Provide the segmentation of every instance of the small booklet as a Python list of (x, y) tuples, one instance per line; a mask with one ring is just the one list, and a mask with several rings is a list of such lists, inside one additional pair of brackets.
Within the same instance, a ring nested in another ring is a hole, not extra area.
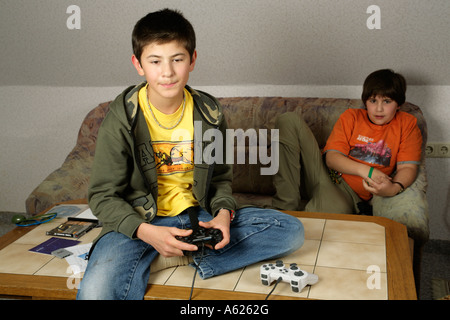
[(62, 223), (56, 227), (46, 232), (47, 235), (50, 235), (63, 237), (78, 238), (97, 226), (98, 226), (99, 222), (97, 218), (93, 214), (91, 210), (88, 207), (87, 209), (78, 214), (74, 216), (69, 216), (66, 221)]
[(28, 250), (30, 251), (38, 253), (48, 254), (52, 254), (53, 251), (63, 248), (77, 245), (80, 242), (77, 240), (62, 239), (53, 237), (44, 242)]

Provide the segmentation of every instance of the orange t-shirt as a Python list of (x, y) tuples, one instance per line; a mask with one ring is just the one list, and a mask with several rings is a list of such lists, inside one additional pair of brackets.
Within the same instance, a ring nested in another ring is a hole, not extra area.
[[(412, 115), (398, 110), (392, 121), (384, 125), (375, 125), (369, 120), (366, 109), (347, 109), (340, 117), (335, 125), (324, 149), (324, 152), (331, 151), (337, 151), (347, 156), (352, 160), (369, 165), (379, 170), (388, 175), (393, 173), (397, 164), (410, 163), (420, 164), (421, 156), (422, 135), (417, 125), (417, 119)], [(372, 194), (365, 190), (363, 186), (361, 177), (353, 175), (343, 174), (342, 177), (347, 183), (359, 196), (363, 200), (371, 200)]]

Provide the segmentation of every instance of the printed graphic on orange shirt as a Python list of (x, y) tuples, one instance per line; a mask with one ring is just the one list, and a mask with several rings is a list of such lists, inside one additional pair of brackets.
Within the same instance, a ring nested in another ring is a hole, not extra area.
[(193, 141), (170, 142), (160, 141), (153, 143), (153, 147), (157, 166), (156, 167), (159, 175), (167, 175), (176, 173), (187, 172), (193, 170), (194, 166), (193, 157)]
[(355, 158), (368, 163), (376, 164), (384, 166), (389, 166), (392, 156), (392, 152), (391, 150), (384, 141), (385, 140), (381, 140), (375, 143), (369, 141), (367, 144), (361, 143), (363, 144), (356, 144), (354, 149), (350, 151), (349, 155)]

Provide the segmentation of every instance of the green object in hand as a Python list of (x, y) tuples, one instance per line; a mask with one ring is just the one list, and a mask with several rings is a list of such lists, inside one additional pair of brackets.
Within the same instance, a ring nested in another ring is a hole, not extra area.
[(374, 170), (374, 169), (372, 166), (369, 171), (368, 177), (371, 178), (372, 178), (372, 174)]

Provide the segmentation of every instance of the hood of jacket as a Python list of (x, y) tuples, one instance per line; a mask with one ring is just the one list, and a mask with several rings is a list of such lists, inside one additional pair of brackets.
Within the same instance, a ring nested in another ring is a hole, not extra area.
[[(136, 119), (136, 116), (140, 110), (139, 103), (139, 90), (143, 88), (146, 84), (146, 81), (138, 85), (131, 86), (124, 90), (110, 105), (110, 112), (114, 113), (115, 117), (119, 119), (129, 130), (133, 127)], [(194, 101), (194, 110), (198, 111), (203, 120), (212, 126), (217, 128), (223, 119), (223, 113), (219, 103), (216, 98), (204, 92), (192, 88), (186, 85), (186, 88), (192, 96)]]

